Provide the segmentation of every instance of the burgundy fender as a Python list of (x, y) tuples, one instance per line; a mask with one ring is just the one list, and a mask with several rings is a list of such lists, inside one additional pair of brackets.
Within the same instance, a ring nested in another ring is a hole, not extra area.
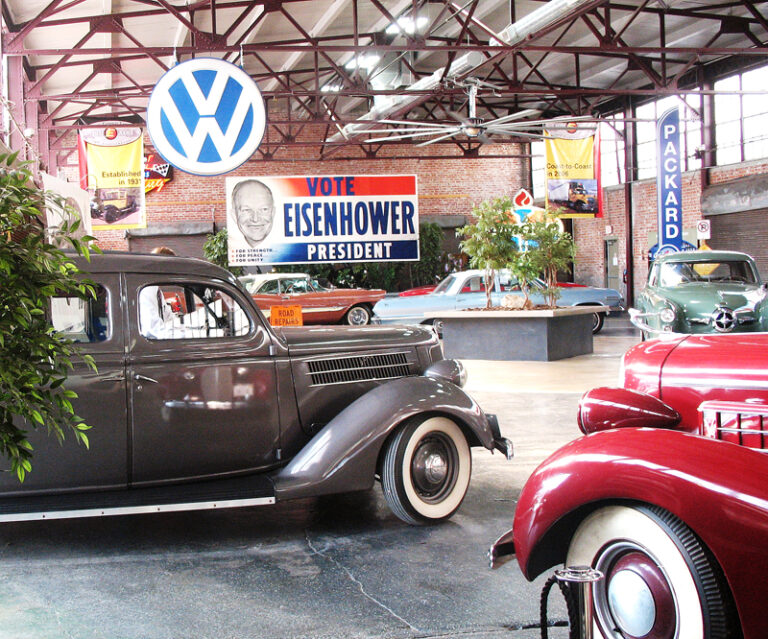
[(622, 388), (601, 387), (585, 392), (579, 403), (577, 421), (582, 432), (586, 434), (616, 428), (634, 427), (675, 428), (682, 420), (678, 412), (655, 397), (635, 391)]
[(768, 464), (763, 452), (678, 431), (646, 429), (621, 429), (592, 434), (574, 441), (557, 451), (540, 465), (526, 483), (517, 505), (514, 521), (514, 547), (519, 565), (527, 579), (531, 580), (549, 568), (564, 561), (570, 539), (579, 523), (589, 512), (607, 503), (638, 502), (660, 506), (684, 521), (713, 553), (724, 573), (736, 601), (745, 637), (768, 637), (768, 617), (765, 613), (764, 593), (754, 585), (764, 583), (768, 568)]
[(389, 435), (399, 424), (418, 414), (439, 414), (453, 419), (464, 431), (470, 445), (480, 445), (493, 450), (495, 435), (493, 425), (474, 400), (456, 385), (427, 377), (405, 377), (380, 385), (359, 398), (344, 409), (319, 432), (306, 445), (274, 478), (276, 497), (280, 500), (367, 489), (373, 485), (380, 450)]

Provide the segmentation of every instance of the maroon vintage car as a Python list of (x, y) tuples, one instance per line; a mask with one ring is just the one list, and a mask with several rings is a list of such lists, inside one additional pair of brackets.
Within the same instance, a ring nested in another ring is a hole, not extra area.
[(624, 388), (600, 388), (587, 392), (580, 402), (578, 424), (586, 436), (569, 443), (544, 461), (527, 481), (517, 505), (513, 530), (501, 537), (492, 548), (492, 557), (515, 554), (525, 576), (530, 580), (559, 563), (593, 566), (605, 576), (593, 586), (595, 636), (613, 639), (652, 638), (656, 639), (740, 637), (754, 639), (768, 638), (768, 618), (762, 586), (768, 573), (768, 429), (763, 421), (768, 417), (768, 334), (680, 335), (671, 339), (649, 341), (631, 348), (624, 356), (621, 375)]
[(387, 294), (383, 289), (340, 288), (324, 286), (308, 275), (300, 273), (269, 273), (241, 276), (241, 281), (251, 294), (258, 307), (269, 317), (272, 308), (278, 306), (300, 306), (304, 324), (335, 324), (340, 323), (356, 326), (366, 325), (370, 323), (373, 305)]

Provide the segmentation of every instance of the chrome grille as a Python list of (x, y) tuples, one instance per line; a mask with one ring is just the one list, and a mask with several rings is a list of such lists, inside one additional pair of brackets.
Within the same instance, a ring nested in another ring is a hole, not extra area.
[(754, 405), (737, 402), (713, 401), (703, 403), (699, 409), (701, 413), (701, 432), (705, 436), (758, 450), (768, 450), (768, 406)]
[(318, 360), (311, 360), (307, 362), (312, 386), (398, 378), (416, 374), (412, 371), (407, 359), (407, 352), (392, 353), (369, 355), (361, 355)]

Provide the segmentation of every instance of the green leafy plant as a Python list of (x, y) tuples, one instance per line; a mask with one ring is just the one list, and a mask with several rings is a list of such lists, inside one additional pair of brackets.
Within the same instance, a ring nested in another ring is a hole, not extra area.
[(568, 271), (574, 257), (575, 247), (572, 236), (563, 230), (557, 222), (557, 213), (548, 212), (544, 219), (524, 223), (518, 227), (520, 238), (526, 243), (525, 254), (525, 260), (530, 271), (542, 276), (546, 284), (544, 294), (548, 306), (554, 307), (561, 293), (561, 288), (557, 286), (557, 271)]
[(223, 228), (214, 234), (208, 235), (206, 241), (203, 246), (203, 252), (205, 259), (230, 271), (236, 277), (240, 277), (244, 272), (244, 268), (237, 266), (229, 267), (228, 256), (228, 238), (227, 229)]
[[(93, 358), (80, 352), (76, 344), (55, 331), (49, 322), (49, 307), (51, 295), (85, 298), (95, 295), (92, 283), (78, 277), (80, 272), (70, 255), (58, 248), (63, 242), (88, 259), (92, 237), (72, 238), (80, 223), (78, 215), (57, 196), (39, 189), (24, 165), (17, 167), (15, 154), (0, 154), (0, 272), (3, 282), (0, 292), (0, 454), (10, 461), (11, 469), (21, 482), (31, 469), (32, 447), (27, 438), (27, 431), (44, 428), (61, 442), (70, 430), (78, 442), (87, 447), (89, 442), (86, 432), (90, 427), (74, 411), (72, 401), (77, 395), (66, 387), (67, 376), (78, 358), (95, 370)], [(64, 212), (63, 219), (74, 219), (46, 232), (42, 220), (46, 207)]]
[(512, 200), (507, 195), (484, 201), (472, 209), (472, 214), (475, 218), (475, 222), (457, 229), (456, 234), (464, 238), (459, 245), (469, 257), (469, 263), (471, 267), (484, 270), (484, 280), (486, 296), (486, 308), (491, 308), (491, 293), (496, 270), (515, 267), (518, 254), (518, 245), (515, 236), (516, 227), (510, 214), (513, 208)]

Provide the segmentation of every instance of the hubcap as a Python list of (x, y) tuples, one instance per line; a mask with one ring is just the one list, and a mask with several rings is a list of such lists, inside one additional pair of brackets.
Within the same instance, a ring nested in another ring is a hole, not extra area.
[(608, 587), (608, 601), (613, 616), (620, 630), (634, 637), (646, 636), (652, 628), (655, 620), (655, 608), (652, 594), (649, 587), (638, 574), (630, 570), (622, 570), (614, 574)]
[(715, 330), (719, 332), (731, 332), (735, 327), (737, 322), (735, 312), (729, 308), (723, 306), (715, 309), (711, 316), (711, 321)]
[(350, 324), (355, 325), (362, 325), (367, 324), (368, 318), (368, 314), (365, 309), (360, 308), (356, 308), (351, 310), (349, 316)]
[(429, 502), (439, 502), (449, 494), (455, 484), (457, 472), (457, 452), (451, 440), (440, 433), (433, 433), (421, 440), (415, 450), (411, 463), (411, 475), (414, 486), (422, 499)]
[(604, 550), (595, 567), (605, 573), (605, 579), (595, 586), (595, 610), (597, 619), (606, 637), (626, 639), (673, 639), (677, 630), (677, 609), (674, 595), (663, 569), (642, 549), (627, 542), (620, 542)]

